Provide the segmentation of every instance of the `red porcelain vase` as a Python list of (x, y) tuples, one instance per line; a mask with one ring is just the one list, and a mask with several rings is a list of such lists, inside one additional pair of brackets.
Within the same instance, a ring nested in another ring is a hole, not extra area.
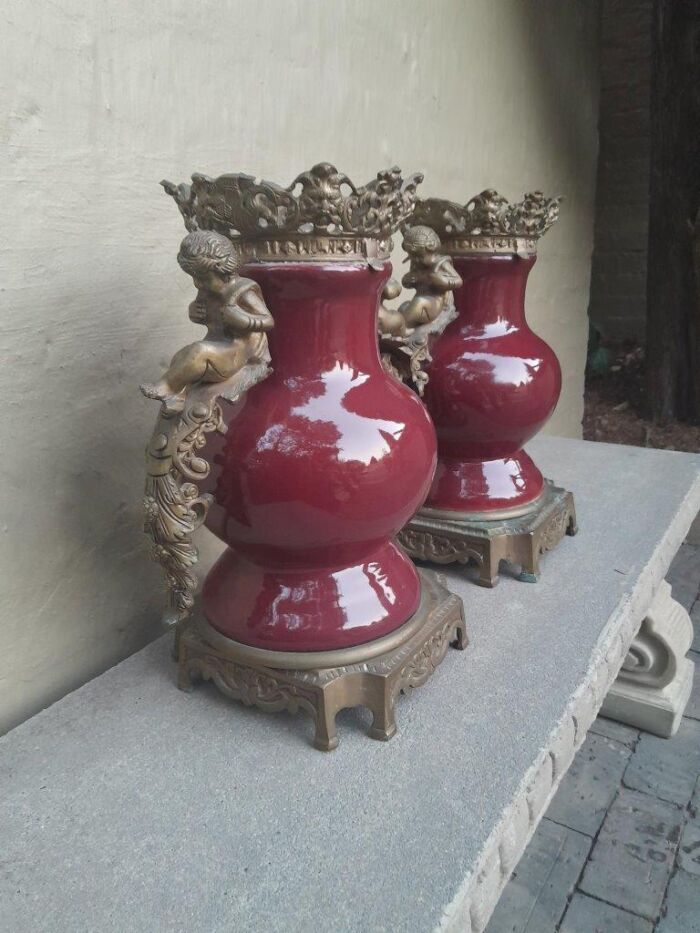
[(527, 196), (521, 204), (512, 205), (489, 190), (463, 208), (440, 201), (420, 201), (414, 221), (435, 227), (464, 284), (454, 294), (458, 316), (435, 341), (424, 400), (436, 427), (440, 462), (422, 514), (455, 512), (474, 521), (522, 516), (535, 509), (544, 489), (544, 478), (523, 447), (549, 419), (558, 401), (561, 387), (561, 370), (554, 351), (530, 329), (525, 317), (525, 292), (528, 275), (536, 259), (536, 239), (557, 218), (558, 200), (548, 201), (538, 194)]
[(283, 651), (320, 651), (354, 646), (382, 637), (405, 623), (418, 607), (421, 586), (413, 565), (392, 539), (426, 497), (437, 461), (434, 429), (419, 399), (382, 369), (376, 342), (376, 312), (380, 292), (392, 269), (387, 262), (379, 272), (365, 263), (259, 262), (244, 269), (260, 285), (276, 324), (269, 337), (273, 372), (224, 413), (228, 429), (217, 450), (209, 443), (215, 504), (208, 515), (208, 527), (229, 545), (203, 583), (203, 612), (211, 625), (226, 636), (249, 645)]
[(212, 469), (198, 491), (213, 495), (206, 526), (228, 545), (204, 581), (201, 610), (212, 629), (239, 644), (281, 652), (321, 652), (363, 645), (395, 632), (412, 618), (421, 600), (421, 581), (412, 563), (394, 541), (395, 535), (426, 498), (437, 462), (435, 431), (427, 413), (416, 395), (385, 372), (380, 361), (376, 337), (378, 297), (390, 275), (390, 236), (411, 214), (419, 175), (404, 182), (397, 169), (378, 174), (377, 180), (358, 190), (327, 163), (301, 175), (288, 190), (244, 176), (193, 177), (193, 185), (171, 188), (189, 227), (212, 229), (230, 238), (245, 260), (238, 274), (256, 282), (275, 324), (268, 336), (272, 371), (235, 401), (220, 400), (225, 434), (209, 433), (202, 454)]

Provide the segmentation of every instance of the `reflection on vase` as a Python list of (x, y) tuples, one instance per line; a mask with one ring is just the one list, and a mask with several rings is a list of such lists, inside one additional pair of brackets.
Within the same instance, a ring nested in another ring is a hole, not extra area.
[(407, 620), (418, 606), (421, 588), (413, 565), (391, 540), (426, 497), (436, 460), (435, 436), (429, 417), (414, 394), (383, 371), (376, 346), (375, 317), (380, 290), (390, 274), (389, 262), (380, 270), (356, 264), (254, 263), (244, 271), (261, 285), (276, 325), (269, 338), (274, 371), (239, 403), (224, 408), (226, 435), (210, 439), (206, 450), (213, 470), (206, 486), (216, 497), (206, 524), (230, 546), (209, 575), (203, 589), (203, 611), (214, 628), (239, 642), (279, 650), (325, 650), (360, 644), (388, 634)]

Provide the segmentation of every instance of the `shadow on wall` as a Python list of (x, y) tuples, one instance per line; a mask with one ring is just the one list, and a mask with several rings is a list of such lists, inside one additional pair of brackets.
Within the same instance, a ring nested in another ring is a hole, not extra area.
[[(139, 470), (151, 415), (139, 394), (135, 378), (138, 371), (129, 352), (129, 325), (123, 310), (134, 297), (124, 283), (96, 270), (91, 280), (76, 276), (76, 286), (54, 289), (50, 306), (41, 309), (46, 326), (33, 322), (38, 338), (18, 367), (26, 372), (29, 353), (33, 354), (32, 379), (26, 379), (20, 409), (34, 413), (34, 424), (15, 427), (27, 447), (14, 476), (8, 532), (14, 543), (8, 578), (11, 612), (8, 626), (3, 625), (3, 662), (0, 666), (0, 731), (4, 731), (148, 642), (159, 632), (159, 614), (162, 598), (157, 582), (158, 568), (150, 562), (148, 541), (142, 533), (140, 509), (143, 475)], [(121, 296), (120, 300), (105, 301), (97, 296)]]
[[(540, 101), (541, 124), (539, 131), (547, 134), (551, 144), (552, 157), (560, 164), (563, 153), (569, 168), (569, 176), (574, 181), (581, 165), (594, 165), (598, 141), (591, 133), (591, 124), (597, 111), (599, 89), (596, 70), (584, 67), (584, 61), (589, 60), (591, 48), (597, 48), (599, 28), (592, 30), (590, 25), (589, 0), (575, 0), (565, 5), (556, 0), (541, 0), (533, 16), (533, 4), (513, 3), (514, 22), (519, 22), (524, 61), (528, 63), (529, 83), (536, 87), (536, 95)], [(581, 77), (584, 73), (593, 75), (589, 87), (581, 86)], [(574, 186), (565, 196), (575, 201), (578, 194)], [(572, 100), (578, 100), (578, 108), (572, 109)], [(582, 60), (578, 63), (571, 57), (576, 55)]]
[[(547, 139), (552, 166), (542, 165), (542, 175), (551, 175), (557, 165), (559, 175), (564, 162), (567, 181), (562, 191), (547, 191), (547, 195), (564, 194), (563, 219), (579, 215), (578, 201), (589, 190), (588, 180), (582, 187), (579, 181), (581, 171), (590, 172), (596, 161), (598, 136), (590, 130), (597, 125), (598, 89), (597, 70), (587, 65), (591, 55), (598, 55), (598, 28), (592, 29), (588, 0), (574, 0), (569, 4), (561, 4), (556, 0), (538, 0), (534, 3), (516, 2), (511, 5), (513, 29), (518, 35), (522, 48), (521, 63), (527, 85), (534, 88), (538, 106), (532, 108), (533, 122), (529, 132), (535, 140)], [(540, 178), (523, 178), (523, 190), (508, 192), (512, 197), (542, 186)], [(516, 150), (530, 144), (526, 137), (511, 141)], [(590, 86), (582, 86), (582, 75), (591, 74)], [(580, 231), (583, 237), (592, 236), (592, 231)], [(572, 108), (571, 101), (577, 101), (578, 107)], [(556, 238), (550, 248), (556, 249)]]

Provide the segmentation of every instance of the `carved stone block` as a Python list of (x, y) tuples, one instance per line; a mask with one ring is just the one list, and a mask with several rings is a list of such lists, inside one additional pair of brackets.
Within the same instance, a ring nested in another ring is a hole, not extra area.
[(670, 585), (663, 580), (637, 635), (633, 641), (617, 679), (609, 691), (602, 708), (602, 715), (662, 737), (671, 737), (677, 730), (692, 689), (694, 663), (685, 657), (693, 640), (693, 629), (687, 610), (672, 598)]
[(495, 521), (478, 521), (434, 516), (429, 509), (420, 510), (401, 532), (398, 540), (412, 558), (441, 564), (456, 563), (476, 565), (478, 571), (477, 584), (492, 588), (498, 581), (501, 561), (520, 568), (519, 580), (535, 583), (540, 573), (540, 558), (543, 553), (554, 548), (565, 535), (575, 535), (577, 528), (573, 494), (547, 481), (537, 509), (523, 516)]

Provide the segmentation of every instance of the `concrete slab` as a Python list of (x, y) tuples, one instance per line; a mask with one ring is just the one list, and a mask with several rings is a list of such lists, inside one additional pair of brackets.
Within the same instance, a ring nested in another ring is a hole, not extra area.
[(579, 885), (580, 890), (599, 899), (652, 920), (658, 916), (680, 838), (683, 819), (682, 811), (670, 803), (633, 791), (622, 789), (608, 812)]
[(632, 752), (629, 747), (600, 735), (590, 732), (562, 781), (547, 811), (547, 818), (592, 837), (598, 832), (608, 809), (618, 791), (623, 774)]
[(566, 907), (569, 895), (573, 890), (583, 868), (592, 842), (590, 838), (545, 819), (541, 822), (506, 887), (487, 926), (486, 933), (554, 933)]
[(631, 749), (634, 748), (640, 736), (639, 730), (599, 715), (594, 721), (590, 728), (590, 732), (607, 737), (622, 744)]
[(480, 931), (598, 710), (658, 586), (700, 505), (699, 456), (541, 437), (531, 450), (547, 475), (575, 491), (581, 531), (546, 556), (541, 580), (535, 586), (504, 578), (494, 592), (468, 584), (457, 568), (447, 573), (450, 585), (464, 597), (471, 644), (467, 652), (450, 654), (430, 682), (397, 705), (398, 735), (386, 744), (365, 737), (366, 716), (348, 711), (340, 719), (341, 748), (326, 756), (310, 747), (311, 726), (303, 716), (267, 715), (230, 702), (208, 687), (187, 695), (176, 691), (167, 641), (157, 642), (0, 739), (0, 930), (64, 933), (89, 930), (147, 933), (187, 929), (189, 933), (300, 931)]
[(664, 915), (656, 926), (656, 933), (700, 933), (700, 877), (689, 874), (682, 870), (678, 870), (673, 877), (669, 885), (664, 910)]
[(649, 921), (580, 893), (575, 893), (558, 933), (653, 933), (653, 924)]
[(686, 611), (690, 611), (698, 596), (700, 589), (700, 545), (696, 545), (685, 542), (681, 547), (671, 564), (666, 579), (671, 584), (673, 598), (684, 606)]
[(626, 787), (650, 794), (684, 807), (690, 802), (700, 768), (700, 722), (684, 718), (675, 736), (669, 740), (646, 734), (642, 735), (631, 757), (623, 778)]

